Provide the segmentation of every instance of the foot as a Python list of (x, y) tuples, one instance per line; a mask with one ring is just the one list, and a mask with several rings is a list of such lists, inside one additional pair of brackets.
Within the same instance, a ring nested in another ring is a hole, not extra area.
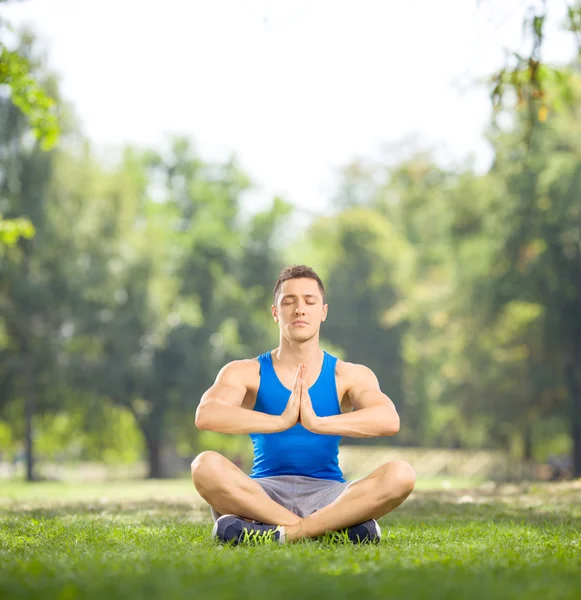
[(362, 523), (346, 528), (347, 535), (350, 541), (355, 544), (370, 543), (378, 543), (381, 538), (381, 530), (376, 520), (371, 519)]
[(280, 531), (278, 525), (269, 525), (256, 522), (245, 519), (236, 515), (223, 515), (217, 519), (214, 525), (212, 533), (212, 537), (224, 543), (229, 543), (234, 545), (248, 541), (262, 543), (269, 541), (280, 541)]

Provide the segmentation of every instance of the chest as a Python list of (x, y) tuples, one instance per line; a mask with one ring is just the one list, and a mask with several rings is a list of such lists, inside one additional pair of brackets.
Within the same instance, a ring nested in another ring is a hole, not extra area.
[[(334, 378), (341, 411), (341, 413), (352, 412), (352, 405), (347, 391), (348, 389), (347, 382), (335, 368)], [(242, 406), (249, 409), (253, 409), (256, 404), (256, 400), (260, 383), (260, 376), (258, 373), (252, 385), (248, 390)], [(294, 373), (284, 373), (275, 370), (276, 379), (289, 391), (293, 389), (294, 381)], [(313, 376), (305, 378), (305, 383), (309, 388), (317, 381), (319, 373)]]

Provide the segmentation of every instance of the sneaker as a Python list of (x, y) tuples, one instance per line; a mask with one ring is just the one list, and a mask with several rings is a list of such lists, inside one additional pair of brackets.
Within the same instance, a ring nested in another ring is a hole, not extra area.
[(242, 542), (251, 541), (255, 541), (261, 543), (268, 541), (280, 541), (280, 531), (278, 525), (269, 525), (245, 519), (236, 515), (222, 515), (215, 523), (212, 532), (212, 537), (224, 543), (228, 543), (236, 545)]
[(376, 520), (371, 519), (359, 524), (346, 528), (347, 535), (350, 541), (355, 544), (372, 543), (378, 543), (381, 538), (381, 530)]

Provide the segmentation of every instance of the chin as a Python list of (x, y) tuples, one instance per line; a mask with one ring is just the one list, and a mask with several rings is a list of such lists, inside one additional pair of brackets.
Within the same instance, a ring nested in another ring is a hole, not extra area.
[(290, 340), (296, 342), (304, 342), (308, 341), (314, 337), (316, 335), (310, 332), (304, 332), (297, 334), (288, 336)]

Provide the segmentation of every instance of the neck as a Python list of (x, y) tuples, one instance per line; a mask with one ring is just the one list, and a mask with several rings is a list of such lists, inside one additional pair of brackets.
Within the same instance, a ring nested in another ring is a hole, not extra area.
[(304, 342), (295, 342), (282, 337), (280, 338), (279, 347), (274, 351), (274, 355), (277, 361), (294, 368), (298, 368), (298, 365), (302, 363), (309, 364), (317, 363), (322, 360), (323, 352), (319, 346), (319, 337), (317, 335), (311, 339)]

